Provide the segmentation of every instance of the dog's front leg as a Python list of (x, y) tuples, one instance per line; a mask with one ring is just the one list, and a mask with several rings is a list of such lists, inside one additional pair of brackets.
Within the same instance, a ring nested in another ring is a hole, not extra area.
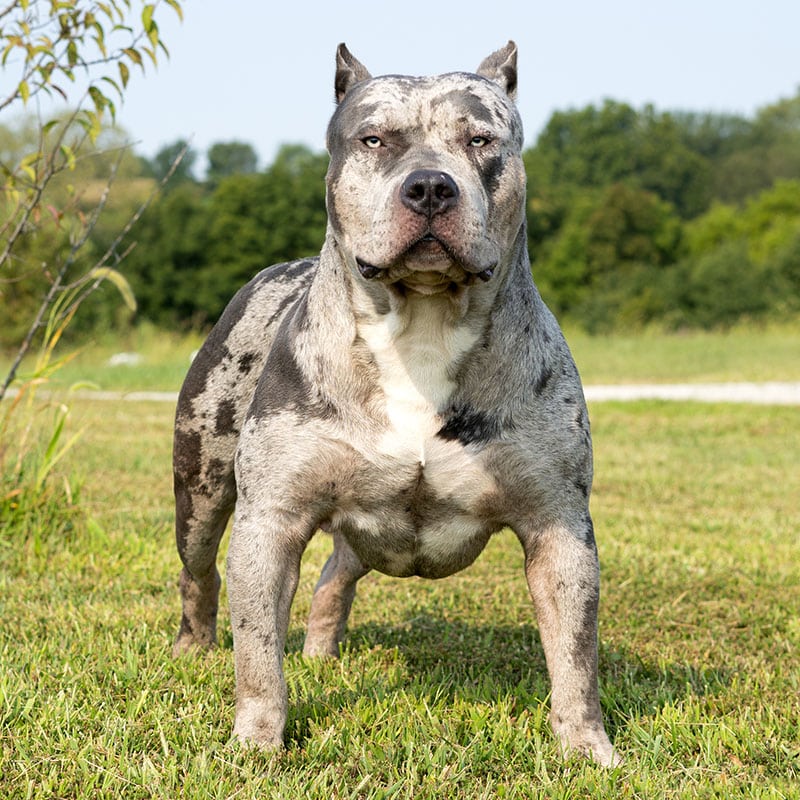
[(283, 672), (283, 659), (291, 605), (297, 587), (302, 553), (313, 532), (308, 523), (261, 507), (257, 509), (240, 498), (230, 542), (227, 564), (227, 579), (234, 644), (236, 683), (236, 711), (234, 734), (240, 741), (271, 749), (282, 747), (288, 707), (287, 687)]
[(589, 756), (602, 765), (611, 766), (620, 762), (605, 732), (599, 703), (598, 674), (597, 618), (599, 595), (599, 565), (591, 521), (587, 516), (578, 524), (570, 526), (556, 523), (544, 529), (517, 532), (525, 550), (527, 583), (536, 609), (539, 628), (551, 682), (551, 724), (565, 752), (575, 750)]

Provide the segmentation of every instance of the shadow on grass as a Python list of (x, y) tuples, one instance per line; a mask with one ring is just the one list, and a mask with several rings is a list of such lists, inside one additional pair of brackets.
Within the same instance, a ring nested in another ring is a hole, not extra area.
[[(511, 698), (518, 707), (534, 706), (548, 701), (550, 686), (538, 631), (534, 625), (479, 625), (422, 614), (393, 625), (370, 623), (359, 625), (349, 630), (343, 646), (345, 659), (352, 660), (355, 670), (360, 659), (369, 661), (372, 651), (395, 651), (402, 670), (403, 680), (379, 677), (373, 664), (367, 677), (353, 685), (324, 687), (322, 692), (304, 696), (290, 715), (290, 739), (303, 740), (309, 735), (304, 717), (320, 719), (354, 703), (363, 695), (383, 697), (392, 692), (405, 692), (429, 700), (492, 703), (501, 698)], [(725, 670), (705, 669), (682, 663), (646, 663), (632, 650), (605, 647), (601, 643), (599, 670), (601, 700), (607, 731), (612, 739), (631, 719), (655, 715), (663, 708), (690, 698), (718, 694), (726, 689), (730, 676)], [(304, 631), (296, 627), (288, 634), (287, 651), (293, 653), (302, 651)]]

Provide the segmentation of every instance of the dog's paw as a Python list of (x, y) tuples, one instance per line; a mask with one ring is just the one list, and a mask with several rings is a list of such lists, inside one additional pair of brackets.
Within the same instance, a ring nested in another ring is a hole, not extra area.
[(598, 764), (604, 767), (613, 768), (620, 766), (625, 762), (618, 751), (614, 749), (607, 737), (604, 737), (605, 741), (596, 743), (589, 746), (587, 755)]
[(614, 749), (601, 723), (568, 729), (564, 727), (556, 731), (561, 744), (562, 752), (566, 758), (575, 753), (588, 758), (601, 766), (611, 768), (621, 766), (624, 761), (618, 751)]
[(336, 639), (328, 636), (314, 636), (310, 631), (306, 637), (303, 649), (303, 656), (309, 658), (339, 658), (340, 654), (340, 644)]
[(209, 638), (199, 639), (192, 633), (181, 629), (174, 643), (172, 650), (172, 657), (177, 658), (189, 654), (201, 654), (212, 650), (216, 644), (216, 638)]
[(279, 750), (283, 748), (283, 736), (286, 715), (280, 704), (269, 703), (259, 698), (239, 698), (237, 702), (237, 708), (233, 734), (234, 738), (242, 745), (246, 747), (253, 747), (267, 751)]

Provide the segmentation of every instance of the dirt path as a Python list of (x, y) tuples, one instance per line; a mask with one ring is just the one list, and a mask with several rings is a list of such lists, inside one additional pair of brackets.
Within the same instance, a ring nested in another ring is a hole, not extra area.
[(734, 382), (728, 383), (608, 385), (585, 386), (586, 400), (593, 401), (656, 399), (680, 401), (725, 402), (782, 405), (800, 405), (800, 382), (770, 382), (764, 383)]

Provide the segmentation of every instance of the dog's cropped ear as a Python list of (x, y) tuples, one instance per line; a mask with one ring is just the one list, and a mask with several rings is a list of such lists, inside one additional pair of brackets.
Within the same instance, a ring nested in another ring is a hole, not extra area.
[(513, 41), (509, 41), (506, 46), (498, 50), (483, 60), (477, 70), (477, 74), (495, 82), (503, 88), (512, 100), (516, 100), (517, 90), (517, 47)]
[(340, 43), (337, 49), (336, 60), (335, 87), (336, 102), (340, 103), (352, 86), (362, 81), (367, 80), (372, 77), (368, 70), (350, 52), (344, 43)]

